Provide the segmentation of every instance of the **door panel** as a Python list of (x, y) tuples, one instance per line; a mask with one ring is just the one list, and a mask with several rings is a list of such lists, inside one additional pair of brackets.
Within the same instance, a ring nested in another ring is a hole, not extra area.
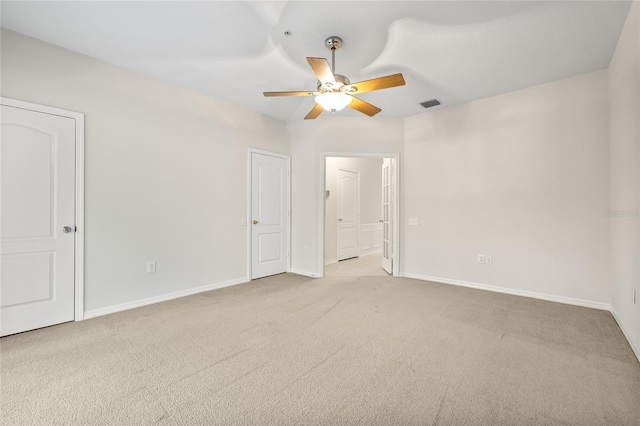
[(2, 105), (1, 149), (1, 177), (0, 322), (0, 336), (74, 320), (74, 233), (63, 233), (63, 226), (75, 230), (75, 123), (74, 119)]
[(54, 201), (52, 191), (53, 182), (55, 178), (52, 174), (54, 160), (52, 156), (56, 135), (44, 133), (35, 129), (14, 124), (3, 123), (2, 132), (2, 156), (6, 159), (2, 163), (2, 202), (8, 204), (12, 208), (3, 209), (1, 222), (3, 239), (19, 239), (52, 237), (52, 214)]
[(251, 235), (252, 244), (251, 267), (251, 278), (254, 279), (285, 272), (288, 266), (289, 238), (288, 221), (289, 191), (289, 165), (287, 159), (258, 153), (251, 153), (251, 198), (252, 202)]
[(337, 206), (338, 215), (337, 238), (337, 256), (338, 260), (342, 260), (359, 256), (359, 242), (358, 238), (359, 232), (359, 174), (355, 172), (343, 170), (338, 170), (338, 183), (337, 187), (338, 191)]
[(2, 259), (2, 279), (14, 284), (11, 286), (3, 286), (2, 301), (1, 299), (0, 306), (9, 306), (33, 302), (38, 302), (51, 299), (53, 293), (52, 284), (55, 281), (52, 275), (53, 271), (53, 252), (46, 252), (44, 253), (35, 253), (4, 255)]
[(282, 260), (282, 235), (279, 231), (275, 233), (259, 235), (259, 262), (261, 263), (278, 261)]
[(260, 222), (262, 226), (283, 226), (283, 211), (285, 207), (282, 204), (284, 184), (286, 180), (286, 175), (283, 176), (283, 169), (281, 164), (271, 164), (267, 163), (258, 165), (259, 175), (259, 208)]

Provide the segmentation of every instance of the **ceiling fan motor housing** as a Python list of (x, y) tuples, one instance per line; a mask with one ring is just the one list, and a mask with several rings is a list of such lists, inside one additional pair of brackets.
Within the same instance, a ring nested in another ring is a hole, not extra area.
[(335, 77), (336, 84), (328, 83), (324, 84), (319, 80), (317, 86), (319, 91), (323, 92), (326, 91), (345, 91), (340, 89), (344, 87), (350, 85), (350, 80), (346, 76), (338, 74), (334, 74), (334, 79)]

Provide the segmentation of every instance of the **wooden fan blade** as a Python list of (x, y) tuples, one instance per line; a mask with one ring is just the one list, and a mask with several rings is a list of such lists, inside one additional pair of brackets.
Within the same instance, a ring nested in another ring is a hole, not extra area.
[(374, 105), (373, 105), (354, 96), (352, 96), (352, 101), (347, 105), (350, 107), (371, 117), (375, 115), (382, 110)]
[(319, 94), (319, 92), (311, 91), (285, 91), (281, 92), (263, 92), (264, 97), (285, 96), (313, 96)]
[(394, 87), (405, 85), (405, 81), (401, 73), (395, 74), (364, 81), (351, 84), (351, 88), (352, 87), (356, 88), (356, 93), (363, 93), (378, 90)]
[(327, 60), (328, 59), (322, 58), (307, 57), (307, 60), (319, 80), (323, 84), (328, 82), (336, 84), (335, 78)]
[(323, 111), (324, 110), (322, 106), (318, 104), (316, 104), (312, 110), (304, 117), (305, 120), (310, 119), (314, 119), (318, 117)]

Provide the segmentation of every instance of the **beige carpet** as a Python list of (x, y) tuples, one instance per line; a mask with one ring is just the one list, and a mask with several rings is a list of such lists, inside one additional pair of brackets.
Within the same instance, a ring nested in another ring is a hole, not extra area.
[(62, 424), (169, 425), (241, 424), (246, 425), (288, 424), (555, 425), (640, 425), (640, 366), (610, 313), (537, 300), (388, 276), (330, 276), (320, 280), (287, 274), (77, 323), (70, 323), (0, 339), (2, 425)]

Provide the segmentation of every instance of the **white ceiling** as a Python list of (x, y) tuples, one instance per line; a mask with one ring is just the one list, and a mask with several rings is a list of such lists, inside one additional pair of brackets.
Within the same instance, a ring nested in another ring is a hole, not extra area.
[[(336, 55), (336, 72), (347, 76), (354, 82), (398, 72), (405, 74), (406, 86), (359, 95), (384, 110), (377, 116), (404, 117), (424, 112), (419, 102), (438, 97), (446, 107), (608, 67), (631, 3), (627, 1), (464, 1), (193, 1), (150, 1), (16, 2), (3, 0), (0, 7), (2, 27), (117, 65), (191, 88), (286, 121), (301, 120), (315, 104), (311, 97), (263, 98), (262, 91), (316, 90), (316, 78), (306, 62), (306, 56), (331, 57), (324, 45), (325, 38), (335, 34), (345, 41)], [(360, 115), (348, 108), (337, 114)]]

